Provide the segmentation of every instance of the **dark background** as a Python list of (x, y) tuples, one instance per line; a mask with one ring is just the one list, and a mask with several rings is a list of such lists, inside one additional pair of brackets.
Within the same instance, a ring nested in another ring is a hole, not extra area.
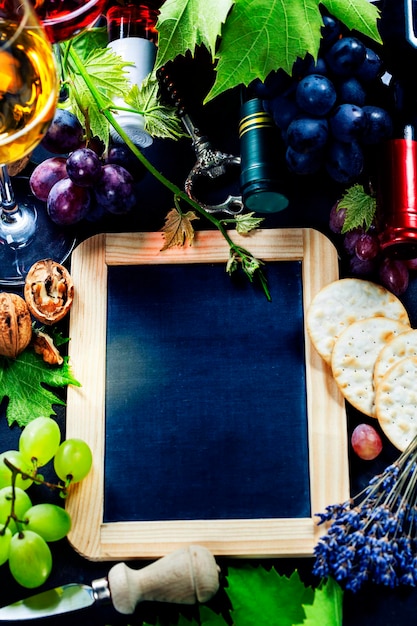
[[(189, 109), (203, 131), (207, 132), (214, 146), (222, 151), (239, 154), (239, 146), (237, 131), (241, 93), (237, 90), (222, 96), (203, 108), (200, 103), (213, 79), (206, 56), (201, 52), (195, 60), (181, 59), (175, 67), (175, 78), (186, 95)], [(322, 174), (300, 180), (282, 167), (282, 186), (289, 199), (289, 207), (281, 213), (266, 217), (263, 227), (313, 227), (326, 234), (340, 250), (341, 277), (348, 274), (340, 239), (328, 230), (328, 217), (331, 208), (344, 189)], [(392, 590), (367, 584), (358, 594), (344, 593), (344, 626), (352, 626), (396, 626), (416, 622), (417, 590), (406, 588)], [(148, 174), (138, 185), (139, 204), (129, 215), (120, 217), (109, 216), (98, 222), (82, 224), (75, 232), (79, 241), (97, 232), (158, 230), (163, 226), (165, 215), (172, 205), (172, 195)], [(158, 616), (161, 621), (174, 619), (179, 610), (176, 606), (145, 603), (138, 607), (134, 616), (125, 617), (116, 613), (111, 606), (103, 607), (95, 606), (70, 615), (41, 620), (45, 624), (111, 625), (115, 626), (140, 625), (143, 620), (155, 623)], [(94, 579), (105, 576), (112, 564), (104, 562), (96, 563), (84, 559), (71, 548), (65, 539), (52, 546), (54, 562), (52, 574), (45, 585), (44, 589), (71, 582), (89, 583)], [(181, 187), (195, 160), (195, 156), (188, 140), (183, 140), (178, 143), (157, 140), (145, 153), (149, 160), (171, 180)], [(384, 438), (384, 451), (375, 461), (363, 461), (350, 454), (351, 491), (354, 495), (377, 473), (383, 470), (397, 454)], [(290, 575), (296, 568), (307, 585), (318, 583), (311, 576), (312, 559), (252, 559), (251, 563), (275, 567), (279, 573)], [(31, 591), (18, 587), (9, 573), (6, 565), (0, 568), (0, 606), (31, 595)], [(1, 405), (0, 428), (1, 451), (16, 447), (20, 431), (17, 427), (9, 428), (4, 414), (6, 401)], [(413, 276), (408, 290), (402, 298), (408, 310), (413, 328), (417, 325), (417, 282)], [(391, 12), (393, 3), (387, 2), (381, 4), (389, 26), (383, 26), (384, 37), (392, 43), (398, 35)], [(368, 419), (347, 406), (349, 434), (355, 425)], [(227, 600), (222, 589), (210, 604), (216, 610), (227, 610)], [(230, 563), (235, 567), (245, 566), (247, 561), (218, 558), (224, 576)], [(38, 488), (32, 497), (35, 502), (54, 498), (45, 490)], [(58, 421), (65, 436), (65, 411), (60, 407), (56, 407)], [(373, 175), (375, 168), (374, 154), (367, 156), (367, 170)], [(210, 228), (209, 224), (202, 220), (193, 223), (198, 228)], [(129, 564), (133, 567), (143, 567), (147, 561), (138, 560)], [(180, 608), (188, 615), (192, 617), (194, 608)], [(277, 158), (282, 159), (282, 146), (277, 145)], [(406, 76), (414, 91), (413, 77), (411, 73)], [(239, 189), (236, 181), (229, 186), (233, 190)], [(66, 322), (62, 322), (62, 331), (66, 332)], [(395, 0), (397, 7), (403, 3)]]

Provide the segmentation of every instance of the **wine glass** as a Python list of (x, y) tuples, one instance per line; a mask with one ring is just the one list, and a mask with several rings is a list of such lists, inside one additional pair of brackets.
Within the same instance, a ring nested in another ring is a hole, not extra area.
[(59, 83), (51, 45), (37, 17), (29, 0), (0, 0), (0, 196), (1, 204), (0, 227), (0, 284), (13, 285), (23, 284), (26, 273), (35, 261), (48, 256), (60, 261), (67, 257), (72, 244), (65, 233), (58, 232), (54, 224), (45, 214), (44, 206), (39, 212), (35, 202), (18, 202), (14, 193), (7, 166), (25, 157), (39, 144), (47, 130), (55, 112)]
[(61, 0), (57, 2), (56, 0), (32, 0), (37, 14), (44, 27), (48, 37), (51, 43), (55, 44), (69, 39), (91, 27), (101, 15), (108, 0)]

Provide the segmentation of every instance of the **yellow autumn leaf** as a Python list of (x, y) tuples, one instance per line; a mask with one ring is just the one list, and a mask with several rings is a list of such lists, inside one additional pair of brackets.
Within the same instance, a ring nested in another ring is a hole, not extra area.
[(167, 215), (165, 219), (165, 224), (162, 231), (165, 240), (165, 244), (160, 251), (176, 246), (183, 246), (187, 240), (190, 246), (192, 245), (194, 237), (194, 229), (191, 223), (194, 219), (199, 219), (197, 215), (192, 211), (185, 213), (181, 213), (174, 207)]

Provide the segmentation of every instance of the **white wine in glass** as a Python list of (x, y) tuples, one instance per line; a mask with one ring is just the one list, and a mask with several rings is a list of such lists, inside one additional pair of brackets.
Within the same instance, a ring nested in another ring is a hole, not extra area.
[(1, 205), (0, 228), (0, 284), (23, 284), (26, 273), (35, 261), (48, 256), (62, 262), (67, 257), (73, 245), (73, 238), (58, 230), (46, 214), (44, 205), (37, 211), (34, 198), (19, 204), (16, 200), (6, 166), (29, 154), (39, 144), (47, 130), (55, 112), (59, 87), (59, 82), (51, 44), (33, 9), (30, 0), (0, 0), (0, 195)]

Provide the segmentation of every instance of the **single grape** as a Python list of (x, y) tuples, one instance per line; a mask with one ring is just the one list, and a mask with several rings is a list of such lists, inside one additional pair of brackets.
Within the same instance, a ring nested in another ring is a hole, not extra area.
[(37, 165), (30, 176), (29, 181), (31, 190), (35, 197), (42, 201), (46, 201), (51, 189), (56, 182), (67, 176), (66, 167), (66, 161), (65, 157), (50, 157)]
[(330, 118), (330, 129), (334, 138), (342, 142), (350, 142), (359, 140), (364, 130), (366, 121), (366, 117), (363, 109), (353, 104), (347, 104), (345, 103), (338, 106), (333, 112)]
[(343, 241), (343, 246), (346, 252), (350, 255), (356, 255), (356, 245), (358, 240), (364, 233), (364, 228), (356, 228), (350, 230), (345, 233)]
[(409, 283), (409, 271), (405, 261), (394, 259), (387, 257), (382, 262), (379, 268), (379, 277), (381, 284), (398, 296), (402, 294), (407, 290)]
[(286, 144), (298, 152), (310, 152), (320, 150), (326, 145), (328, 134), (328, 125), (326, 120), (321, 118), (304, 118), (294, 119), (287, 128), (286, 139)]
[(96, 152), (89, 148), (79, 148), (71, 153), (68, 158), (66, 164), (67, 175), (74, 183), (82, 187), (88, 187), (94, 184), (99, 178), (101, 174), (101, 162)]
[(54, 458), (54, 468), (59, 478), (64, 482), (69, 481), (73, 483), (79, 482), (87, 475), (91, 468), (92, 464), (92, 456), (91, 449), (85, 441), (73, 438), (64, 441), (60, 446)]
[(362, 150), (357, 142), (346, 143), (334, 140), (331, 144), (327, 156), (325, 166), (328, 173), (336, 182), (343, 183), (350, 183), (357, 179), (362, 172), (364, 164), (364, 158)]
[(351, 440), (352, 448), (359, 458), (366, 460), (373, 460), (379, 455), (382, 450), (382, 439), (374, 427), (368, 424), (364, 423), (359, 425), (352, 431)]
[(57, 541), (65, 537), (68, 533), (71, 527), (71, 520), (70, 516), (66, 510), (60, 506), (49, 503), (42, 503), (33, 506), (26, 511), (25, 515), (26, 529), (37, 533), (47, 542), (52, 542)]
[(9, 528), (4, 529), (0, 530), (0, 565), (4, 564), (8, 560), (9, 556), (11, 537), (12, 539), (12, 534)]
[(315, 60), (313, 56), (308, 53), (305, 58), (304, 69), (304, 75), (314, 74), (318, 74), (326, 76), (328, 72), (327, 64), (322, 56), (320, 56)]
[(325, 14), (322, 18), (323, 23), (323, 27), (321, 28), (322, 40), (322, 47), (325, 48), (331, 47), (339, 38), (341, 33), (341, 27), (340, 23), (337, 19), (330, 15)]
[(304, 77), (299, 83), (296, 90), (296, 101), (299, 107), (311, 115), (316, 116), (323, 116), (327, 115), (334, 105), (337, 97), (336, 91), (334, 85), (331, 80), (324, 76), (317, 74), (311, 74)]
[(382, 61), (379, 55), (373, 50), (367, 47), (365, 57), (361, 65), (357, 69), (355, 73), (356, 77), (363, 83), (369, 83), (375, 80), (380, 76), (382, 68)]
[[(15, 488), (15, 496), (14, 511), (18, 520), (23, 520), (26, 512), (32, 505), (29, 495), (23, 490), (19, 488)], [(0, 525), (3, 526), (6, 522), (11, 512), (12, 498), (12, 486), (8, 487), (5, 487), (0, 490)], [(9, 522), (8, 526), (13, 534), (17, 532), (17, 527), (15, 522), (12, 518)]]
[(372, 105), (366, 105), (361, 109), (364, 111), (366, 118), (366, 122), (362, 137), (362, 143), (366, 145), (373, 145), (390, 138), (393, 132), (393, 125), (391, 117), (387, 111), (380, 107)]
[(373, 233), (366, 232), (360, 235), (355, 245), (355, 252), (358, 258), (362, 260), (370, 260), (375, 258), (378, 254), (380, 249), (379, 240), (377, 234)]
[(330, 210), (329, 219), (329, 227), (332, 232), (339, 235), (342, 231), (344, 225), (346, 214), (346, 208), (340, 206), (339, 202), (335, 202)]
[(288, 168), (291, 172), (301, 175), (310, 175), (318, 172), (322, 165), (323, 158), (320, 151), (308, 152), (301, 153), (296, 151), (291, 147), (289, 146), (286, 151), (285, 157)]
[[(24, 472), (31, 473), (33, 469), (32, 465), (27, 462), (21, 453), (17, 450), (9, 450), (0, 454), (0, 488), (11, 486), (12, 473), (11, 471), (4, 462), (5, 458), (16, 467)], [(22, 478), (22, 476), (19, 472), (16, 479), (16, 487), (25, 490), (33, 484), (33, 480), (28, 478)]]
[(126, 144), (114, 144), (108, 151), (105, 161), (106, 164), (116, 164), (125, 168), (132, 176), (136, 182), (143, 179), (147, 171), (146, 167), (131, 151)]
[(249, 88), (254, 97), (257, 97), (261, 99), (269, 99), (274, 97), (279, 94), (281, 94), (290, 86), (292, 81), (291, 76), (282, 70), (270, 72), (264, 81), (256, 79), (250, 83)]
[(360, 82), (354, 77), (350, 77), (340, 82), (337, 86), (338, 100), (341, 104), (345, 103), (347, 104), (356, 105), (360, 107), (364, 106), (366, 99), (366, 94), (365, 90)]
[(95, 194), (98, 204), (111, 213), (118, 214), (126, 213), (134, 207), (137, 201), (136, 195), (134, 189), (134, 183), (132, 175), (122, 166), (115, 164), (107, 164), (102, 167), (101, 177), (94, 187)]
[(369, 278), (375, 274), (377, 269), (377, 265), (376, 258), (370, 259), (360, 259), (357, 255), (353, 255), (349, 260), (349, 269), (351, 274), (357, 277), (365, 278)]
[(59, 446), (61, 438), (60, 430), (56, 421), (49, 417), (38, 417), (33, 420), (23, 429), (19, 438), (19, 450), (28, 463), (34, 463), (37, 467), (41, 467), (50, 461), (55, 454)]
[(10, 541), (9, 558), (9, 566), (11, 574), (20, 585), (27, 588), (34, 588), (43, 584), (49, 576), (52, 568), (52, 555), (49, 547), (43, 538), (35, 532), (26, 529), (24, 532), (15, 534)]
[(79, 222), (87, 215), (91, 202), (89, 189), (77, 185), (68, 177), (60, 180), (53, 186), (48, 196), (47, 203), (47, 212), (54, 223), (61, 225), (71, 225)]
[(330, 69), (338, 76), (346, 76), (354, 74), (359, 68), (364, 61), (366, 56), (366, 47), (361, 41), (354, 37), (343, 37), (337, 40), (328, 51), (325, 57), (325, 59)]
[(57, 108), (55, 112), (54, 117), (48, 129), (41, 142), (42, 146), (47, 150), (55, 154), (61, 154), (73, 151), (81, 147), (84, 143), (83, 134), (83, 129), (77, 117), (68, 110)]
[(292, 97), (288, 96), (277, 96), (274, 98), (265, 102), (265, 107), (272, 117), (277, 127), (281, 130), (286, 130), (289, 125), (300, 113), (300, 108)]

